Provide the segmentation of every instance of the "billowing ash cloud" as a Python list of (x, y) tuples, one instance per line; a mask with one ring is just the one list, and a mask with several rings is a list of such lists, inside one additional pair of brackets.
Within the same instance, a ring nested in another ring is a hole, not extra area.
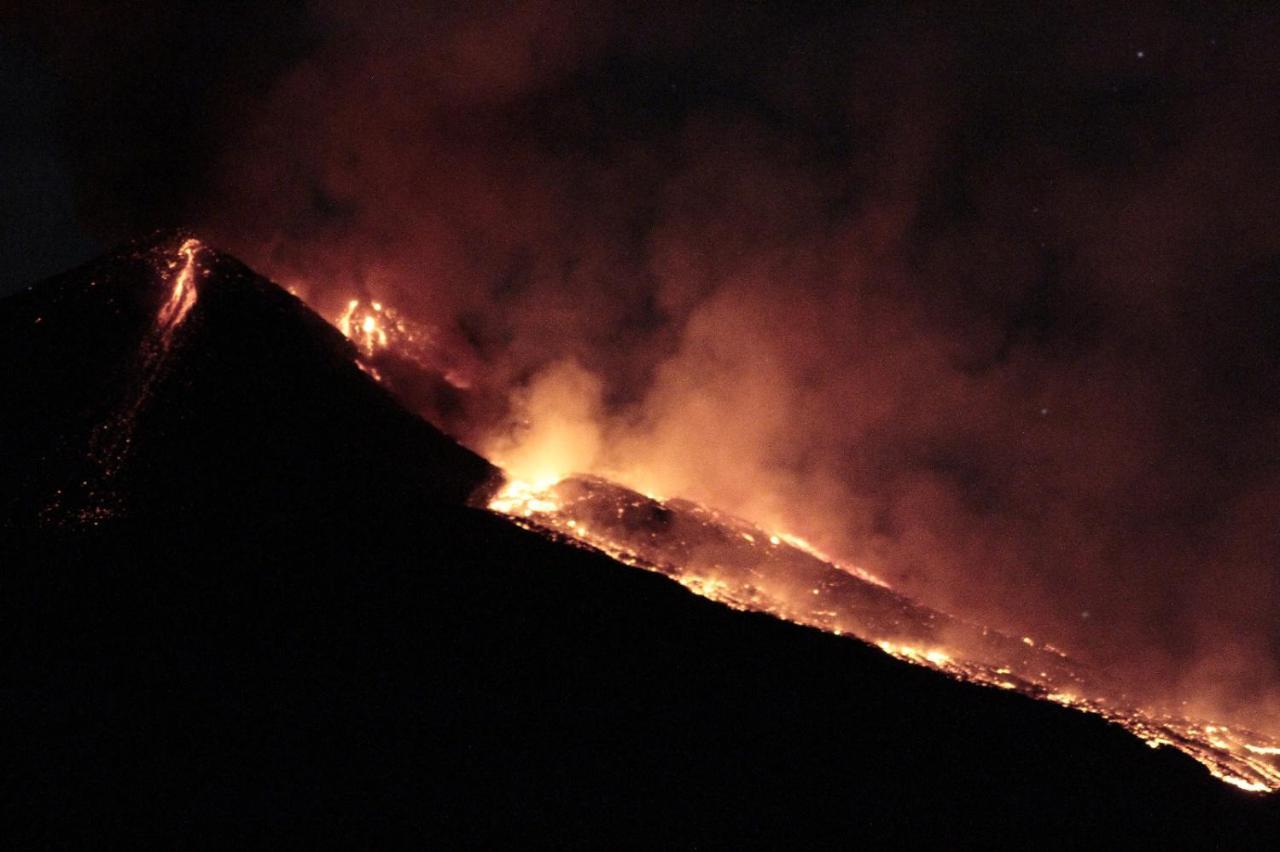
[[(301, 292), (330, 317), (352, 296), (374, 296), (428, 325), (473, 387), (450, 427), (530, 475), (590, 467), (659, 493), (688, 495), (808, 536), (929, 603), (1050, 638), (1174, 699), (1211, 702), (1255, 721), (1268, 716), (1280, 657), (1280, 291), (1280, 111), (1275, 17), (1154, 11), (1009, 14), (977, 21), (944, 4), (902, 11), (680, 4), (638, 13), (597, 3), (520, 2), (414, 11), (407, 5), (322, 2), (293, 24), (289, 61), (256, 62), (257, 82), (222, 92), (201, 122), (217, 133), (189, 157), (199, 178), (180, 204), (210, 237)], [(114, 199), (92, 199), (88, 212), (109, 220)]]

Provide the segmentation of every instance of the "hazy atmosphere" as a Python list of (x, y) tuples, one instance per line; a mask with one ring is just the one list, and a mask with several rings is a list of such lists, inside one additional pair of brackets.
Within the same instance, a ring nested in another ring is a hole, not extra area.
[(924, 602), (1018, 632), (1033, 632), (1088, 660), (1108, 664), (1167, 699), (1275, 728), (1280, 658), (1280, 226), (1279, 14), (1150, 4), (1078, 6), (972, 17), (962, 4), (774, 7), (768, 4), (479, 3), (460, 9), (336, 2), (212, 12), (194, 4), (136, 2), (106, 13), (80, 5), (11, 15), (0, 33), (9, 125), (0, 131), (8, 212), (0, 266), (8, 292), (149, 228), (184, 225), (288, 287), (331, 320), (351, 298), (381, 300), (431, 333), (431, 367), (450, 374), (456, 393), (416, 402), (463, 441), (530, 478), (593, 470), (662, 496), (687, 496), (806, 538)]

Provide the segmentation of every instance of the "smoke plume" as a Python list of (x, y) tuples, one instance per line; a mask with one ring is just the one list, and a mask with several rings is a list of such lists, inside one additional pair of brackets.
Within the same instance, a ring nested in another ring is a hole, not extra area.
[[(971, 15), (949, 3), (900, 9), (746, 4), (487, 3), (437, 8), (329, 0), (299, 13), (274, 60), (259, 31), (230, 40), (258, 58), (235, 86), (224, 83), (193, 125), (209, 135), (181, 156), (195, 177), (160, 207), (129, 199), (133, 225), (176, 208), (217, 243), (296, 289), (331, 318), (350, 297), (377, 298), (428, 327), (470, 377), (464, 401), (441, 415), (461, 438), (534, 478), (588, 468), (662, 495), (690, 497), (807, 537), (927, 603), (1048, 640), (1119, 671), (1163, 701), (1200, 703), (1274, 729), (1280, 654), (1280, 224), (1278, 17), (1269, 13), (1195, 13), (1150, 6)], [(118, 226), (117, 198), (86, 197), (84, 214), (103, 230)], [(94, 141), (80, 140), (76, 162), (85, 181), (94, 179)]]

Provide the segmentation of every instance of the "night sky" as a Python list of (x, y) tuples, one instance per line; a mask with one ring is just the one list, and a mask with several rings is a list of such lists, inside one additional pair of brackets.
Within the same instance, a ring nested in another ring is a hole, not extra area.
[(325, 314), (350, 297), (377, 297), (431, 327), (471, 388), (450, 426), (475, 447), (511, 450), (548, 427), (575, 434), (575, 464), (795, 529), (927, 601), (1016, 630), (1031, 630), (1128, 673), (1163, 699), (1196, 701), (1274, 727), (1280, 659), (1280, 290), (1280, 14), (1225, 4), (920, 5), (500, 3), (438, 8), (336, 1), (269, 9), (144, 2), (11, 13), (0, 32), (0, 182), (5, 196), (0, 291), (10, 291), (154, 227), (188, 226), (298, 292)]

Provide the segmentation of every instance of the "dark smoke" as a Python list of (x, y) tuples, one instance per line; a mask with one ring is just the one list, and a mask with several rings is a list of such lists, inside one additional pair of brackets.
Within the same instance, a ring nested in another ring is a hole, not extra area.
[(851, 10), (844, 5), (676, 4), (639, 11), (600, 3), (517, 2), (434, 8), (327, 1), (274, 18), (251, 10), (192, 26), (174, 12), (151, 24), (127, 73), (116, 73), (79, 55), (108, 37), (104, 29), (31, 27), (79, 88), (71, 116), (140, 103), (125, 87), (197, 54), (180, 87), (189, 104), (165, 112), (166, 84), (145, 103), (176, 124), (133, 151), (129, 121), (102, 138), (72, 138), (84, 216), (102, 233), (182, 217), (333, 315), (348, 297), (369, 294), (430, 325), (473, 377), (471, 398), (449, 423), (466, 441), (518, 459), (531, 446), (661, 492), (687, 494), (806, 535), (928, 602), (1049, 639), (1123, 671), (1164, 699), (1193, 701), (1271, 725), (1280, 655), (1280, 223), (1279, 17), (1270, 12), (1194, 11), (1187, 5), (972, 14), (950, 4)]

